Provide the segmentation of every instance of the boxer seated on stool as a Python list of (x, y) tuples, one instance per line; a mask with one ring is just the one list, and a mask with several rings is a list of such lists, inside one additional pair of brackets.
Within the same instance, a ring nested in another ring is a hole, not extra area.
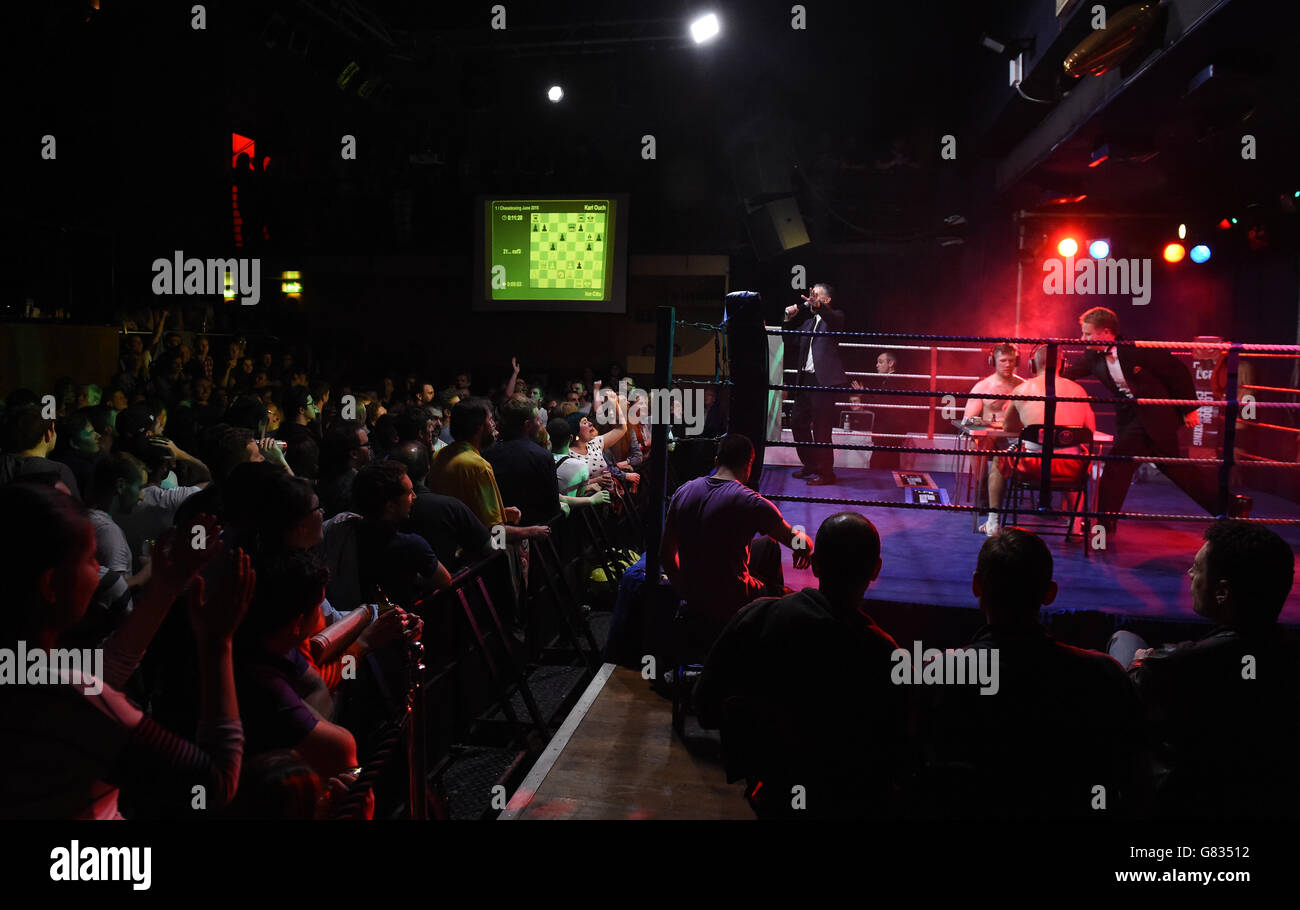
[[(1005, 342), (994, 346), (989, 354), (995, 372), (975, 383), (970, 391), (963, 418), (963, 424), (975, 426), (1001, 427), (1009, 402), (1003, 398), (986, 398), (977, 396), (990, 394), (997, 395), (1009, 395), (1025, 380), (1014, 372), (1018, 364), (1018, 348), (1013, 344)], [(981, 463), (988, 459), (978, 458), (976, 470), (980, 478), (980, 492), (976, 499), (976, 505), (985, 504), (986, 476), (989, 468)], [(994, 447), (994, 440), (980, 439), (979, 448), (985, 449)], [(1000, 447), (1006, 447), (1007, 442), (999, 440)], [(987, 531), (987, 523), (982, 529)]]
[[(1015, 471), (1034, 480), (1040, 475), (1040, 459), (1033, 457), (1001, 457), (993, 460), (989, 468), (989, 504), (1001, 504), (1007, 478)], [(1045, 401), (1010, 401), (1003, 422), (1003, 430), (1018, 433), (1023, 427), (1045, 424)], [(1057, 402), (1055, 413), (1055, 426), (1080, 426), (1096, 432), (1095, 414), (1088, 402)], [(1045, 395), (1047, 378), (1045, 371), (1048, 349), (1046, 345), (1036, 348), (1031, 357), (1033, 376), (1013, 390), (1013, 395)], [(1087, 473), (1089, 462), (1083, 460), (1052, 458), (1052, 481), (1071, 480)], [(1089, 397), (1081, 385), (1060, 376), (1062, 361), (1058, 357), (1055, 395), (1062, 397)], [(991, 511), (983, 528), (988, 536), (999, 533), (1000, 515)], [(1079, 454), (1085, 450), (1081, 445), (1053, 450), (1055, 454)], [(1072, 509), (1076, 507), (1080, 493), (1066, 493), (1066, 507)], [(1041, 451), (1041, 445), (1026, 441), (1024, 449), (1031, 452)]]
[(704, 653), (737, 610), (759, 596), (782, 596), (785, 590), (778, 541), (793, 550), (795, 568), (807, 568), (814, 543), (804, 532), (791, 527), (774, 504), (745, 486), (756, 454), (752, 443), (744, 436), (729, 433), (719, 444), (715, 474), (689, 481), (677, 490), (669, 506), (660, 549), (661, 565), (675, 591), (689, 603), (689, 636), (697, 652)]
[(1000, 424), (1010, 403), (1007, 399), (976, 397), (982, 395), (1003, 395), (1012, 393), (1016, 387), (1026, 381), (1015, 373), (1018, 360), (1018, 350), (1014, 344), (1004, 342), (993, 347), (991, 354), (995, 371), (979, 381), (971, 388), (964, 415), (964, 422), (973, 422), (973, 418), (979, 418), (983, 425)]

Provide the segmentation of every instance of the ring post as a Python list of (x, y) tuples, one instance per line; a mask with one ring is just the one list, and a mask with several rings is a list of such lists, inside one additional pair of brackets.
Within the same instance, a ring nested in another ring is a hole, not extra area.
[(1040, 484), (1038, 508), (1042, 511), (1051, 510), (1051, 461), (1053, 454), (1055, 437), (1056, 373), (1058, 354), (1056, 343), (1048, 343), (1047, 350), (1045, 388), (1043, 444), (1040, 456)]
[[(937, 391), (938, 349), (936, 345), (930, 345), (930, 368), (929, 391), (933, 393)], [(930, 406), (928, 413), (927, 440), (933, 441), (935, 429), (935, 410), (938, 404), (938, 399), (931, 395)]]
[(1237, 419), (1239, 411), (1238, 359), (1241, 348), (1240, 344), (1233, 344), (1229, 349), (1225, 360), (1226, 374), (1226, 385), (1225, 396), (1226, 402), (1222, 457), (1218, 476), (1219, 494), (1219, 514), (1225, 516), (1229, 514), (1231, 496), (1230, 483), (1231, 470), (1235, 462), (1235, 440)]
[[(660, 414), (652, 428), (651, 451), (659, 455), (652, 460), (652, 468), (649, 480), (649, 506), (647, 510), (646, 543), (646, 577), (653, 586), (660, 573), (659, 553), (666, 511), (666, 497), (668, 462), (668, 423)], [(661, 306), (656, 308), (656, 333), (654, 389), (662, 395), (672, 387), (675, 319), (675, 307)]]
[(757, 292), (737, 291), (727, 294), (727, 311), (725, 346), (728, 357), (727, 365), (731, 382), (729, 402), (727, 432), (743, 435), (750, 439), (755, 449), (755, 462), (747, 485), (755, 491), (759, 489), (767, 439), (767, 418), (769, 395), (769, 357), (767, 333), (761, 297)]

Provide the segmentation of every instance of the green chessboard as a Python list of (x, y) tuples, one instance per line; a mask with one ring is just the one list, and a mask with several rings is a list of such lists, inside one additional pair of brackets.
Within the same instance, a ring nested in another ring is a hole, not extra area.
[(533, 288), (590, 289), (603, 290), (606, 278), (604, 269), (607, 228), (606, 213), (535, 212), (530, 214), (529, 285)]

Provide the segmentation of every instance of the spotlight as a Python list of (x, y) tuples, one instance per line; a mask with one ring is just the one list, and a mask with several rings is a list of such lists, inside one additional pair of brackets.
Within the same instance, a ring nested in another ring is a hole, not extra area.
[(1184, 223), (1180, 223), (1177, 231), (1179, 239), (1181, 240), (1186, 238), (1186, 226)]
[(1226, 230), (1231, 228), (1232, 224), (1227, 218), (1222, 218), (1218, 223), (1217, 227), (1222, 230)]
[(1058, 251), (1060, 255), (1067, 258), (1072, 257), (1078, 252), (1078, 244), (1076, 240), (1067, 236), (1058, 243)]
[(1163, 258), (1170, 263), (1176, 263), (1181, 261), (1186, 255), (1186, 251), (1183, 245), (1178, 243), (1169, 243), (1164, 247), (1163, 254)]
[(563, 97), (564, 93), (562, 88), (558, 85), (554, 85), (547, 91), (547, 96), (550, 101), (557, 104)]
[(690, 26), (690, 32), (695, 43), (701, 44), (717, 36), (721, 30), (716, 14), (710, 13), (695, 20)]
[(1089, 246), (1089, 254), (1093, 259), (1100, 260), (1104, 260), (1109, 256), (1110, 250), (1108, 241), (1104, 240), (1093, 240)]
[(1211, 252), (1208, 246), (1203, 244), (1199, 244), (1192, 247), (1189, 254), (1192, 261), (1199, 264), (1208, 261), (1211, 256)]

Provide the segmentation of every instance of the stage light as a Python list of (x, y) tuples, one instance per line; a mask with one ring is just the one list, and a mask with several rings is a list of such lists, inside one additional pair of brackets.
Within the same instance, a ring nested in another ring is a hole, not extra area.
[(1199, 244), (1192, 247), (1189, 254), (1192, 261), (1196, 263), (1203, 263), (1209, 260), (1211, 256), (1211, 252), (1208, 246), (1203, 244)]
[(1180, 240), (1185, 239), (1186, 237), (1186, 225), (1181, 223), (1180, 223), (1178, 227), (1178, 236)]
[(1227, 218), (1222, 218), (1218, 224), (1218, 228), (1222, 230), (1226, 230), (1231, 228), (1231, 224)]
[(717, 36), (721, 30), (716, 14), (710, 13), (695, 20), (690, 26), (690, 32), (695, 43), (701, 44)]
[(1234, 225), (1238, 224), (1238, 220), (1235, 216), (1230, 219), (1231, 224)]
[(558, 85), (554, 85), (547, 91), (547, 96), (550, 101), (557, 104), (563, 97), (563, 89)]
[(1186, 251), (1182, 244), (1176, 243), (1168, 243), (1163, 250), (1163, 258), (1170, 263), (1176, 263), (1181, 261), (1186, 255)]
[(1078, 252), (1078, 245), (1077, 241), (1067, 236), (1058, 243), (1058, 251), (1060, 255), (1067, 258), (1072, 257)]
[(1110, 250), (1108, 241), (1104, 240), (1093, 240), (1089, 246), (1089, 255), (1096, 260), (1101, 260), (1105, 259), (1109, 256)]

